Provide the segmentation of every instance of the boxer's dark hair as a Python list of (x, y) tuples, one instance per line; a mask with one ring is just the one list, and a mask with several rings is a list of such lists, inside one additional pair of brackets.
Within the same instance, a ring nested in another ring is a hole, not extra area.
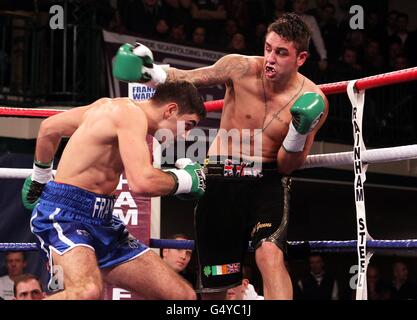
[(168, 81), (158, 86), (154, 95), (151, 100), (157, 103), (166, 103), (173, 102), (177, 103), (179, 110), (179, 114), (197, 114), (201, 120), (206, 117), (206, 110), (202, 99), (196, 87), (190, 82), (180, 80), (182, 81)]
[(267, 33), (274, 32), (285, 40), (294, 42), (298, 54), (303, 51), (308, 51), (311, 33), (308, 27), (298, 15), (294, 13), (285, 13), (280, 17), (268, 26)]

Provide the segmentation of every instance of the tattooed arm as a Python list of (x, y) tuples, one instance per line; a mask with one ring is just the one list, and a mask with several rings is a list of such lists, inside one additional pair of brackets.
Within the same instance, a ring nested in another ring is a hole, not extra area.
[(249, 72), (250, 66), (249, 57), (234, 54), (230, 54), (219, 59), (216, 63), (211, 66), (190, 70), (182, 70), (174, 68), (168, 68), (168, 76), (167, 80), (175, 81), (178, 80), (185, 80), (191, 82), (197, 86), (209, 86), (228, 83), (241, 78)]

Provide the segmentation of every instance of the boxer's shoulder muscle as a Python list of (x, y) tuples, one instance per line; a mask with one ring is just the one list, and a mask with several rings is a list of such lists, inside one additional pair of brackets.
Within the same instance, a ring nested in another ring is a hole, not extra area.
[(114, 114), (112, 118), (114, 119), (114, 123), (117, 128), (123, 127), (124, 130), (130, 127), (134, 127), (135, 129), (140, 128), (142, 132), (147, 130), (148, 124), (147, 116), (140, 106), (140, 105), (129, 99), (121, 98), (113, 101), (113, 110)]
[(123, 124), (125, 125), (131, 123), (137, 125), (147, 123), (146, 116), (144, 112), (141, 107), (129, 98), (117, 98), (111, 99), (107, 98), (99, 99), (95, 105), (84, 115), (90, 120), (96, 120), (105, 118), (108, 119), (116, 126)]

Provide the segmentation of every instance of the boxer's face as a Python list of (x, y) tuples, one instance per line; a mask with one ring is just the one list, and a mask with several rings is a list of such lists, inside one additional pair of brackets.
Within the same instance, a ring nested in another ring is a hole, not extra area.
[(181, 137), (185, 139), (193, 128), (195, 128), (199, 121), (199, 119), (197, 115), (193, 114), (184, 114), (178, 116), (177, 127), (177, 136)]
[(300, 66), (304, 63), (307, 57), (307, 52), (305, 51), (298, 53), (296, 48), (294, 42), (286, 40), (274, 32), (269, 32), (266, 37), (264, 51), (264, 74), (265, 78), (274, 81), (291, 74), (297, 71)]
[[(189, 113), (179, 114), (179, 110), (177, 104), (172, 103), (165, 106), (165, 112), (164, 110), (163, 120), (159, 124), (159, 129), (163, 129), (171, 132), (170, 137), (174, 138), (178, 136), (185, 138), (189, 131), (195, 127), (198, 123), (200, 119), (198, 115), (193, 113), (191, 114)], [(167, 134), (163, 136), (168, 136)]]

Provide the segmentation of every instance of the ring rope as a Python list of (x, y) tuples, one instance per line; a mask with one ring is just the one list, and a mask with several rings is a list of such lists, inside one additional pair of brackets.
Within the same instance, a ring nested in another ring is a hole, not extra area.
[[(315, 250), (330, 249), (344, 249), (348, 248), (355, 249), (357, 245), (357, 240), (346, 240), (342, 241), (330, 240), (319, 240), (315, 241), (287, 241), (291, 245), (300, 245), (308, 243), (311, 249)], [(417, 239), (407, 239), (403, 240), (367, 240), (367, 247), (371, 249), (378, 249), (382, 248), (387, 249), (417, 249)], [(194, 249), (194, 240), (183, 240), (161, 239), (150, 239), (150, 247), (155, 248), (191, 249)], [(0, 251), (37, 251), (39, 248), (36, 243), (0, 243)]]
[[(378, 163), (399, 161), (413, 159), (417, 159), (417, 145), (408, 145), (408, 146), (374, 149), (364, 151), (362, 157), (364, 163)], [(302, 169), (322, 167), (329, 167), (353, 164), (354, 153), (350, 152), (333, 153), (316, 155), (309, 155), (306, 161), (302, 167)], [(0, 168), (0, 179), (24, 179), (32, 174), (32, 169), (10, 168)]]
[[(367, 150), (362, 153), (362, 161), (365, 163), (379, 163), (399, 161), (413, 159), (417, 158), (417, 144), (397, 147), (383, 148)], [(302, 167), (304, 169), (308, 168), (325, 167), (348, 165), (354, 164), (354, 151), (349, 152), (333, 153), (314, 155), (309, 155), (306, 161)]]
[(67, 110), (50, 109), (20, 108), (4, 107), (0, 107), (0, 116), (7, 117), (7, 116), (12, 117), (23, 117), (28, 118), (26, 117), (37, 118), (46, 118), (57, 114), (65, 111)]

